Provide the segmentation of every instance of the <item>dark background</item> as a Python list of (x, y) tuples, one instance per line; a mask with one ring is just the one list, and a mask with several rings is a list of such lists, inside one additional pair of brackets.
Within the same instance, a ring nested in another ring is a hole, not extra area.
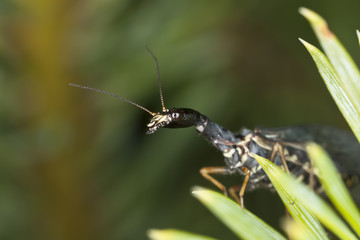
[[(331, 28), (353, 56), (358, 56), (359, 50), (355, 31), (359, 23), (360, 2), (356, 0), (332, 1), (250, 1), (227, 0), (222, 1), (188, 0), (176, 1), (54, 0), (12, 1), (2, 0), (0, 6), (0, 239), (145, 239), (148, 228), (177, 228), (223, 239), (235, 239), (234, 235), (228, 230), (189, 193), (194, 185), (217, 189), (199, 175), (199, 169), (204, 166), (220, 166), (224, 164), (222, 156), (197, 134), (194, 129), (162, 129), (153, 135), (146, 135), (146, 125), (150, 117), (147, 113), (112, 97), (67, 86), (70, 81), (109, 91), (130, 99), (154, 111), (161, 110), (154, 62), (143, 46), (148, 44), (159, 60), (166, 107), (188, 107), (199, 111), (230, 130), (236, 131), (244, 126), (251, 128), (258, 126), (273, 127), (311, 123), (348, 127), (327, 91), (310, 56), (299, 41), (299, 37), (319, 47), (308, 23), (297, 11), (301, 5), (317, 12), (327, 20)], [(276, 194), (260, 190), (245, 194), (246, 207), (278, 229), (284, 210)], [(227, 186), (241, 183), (242, 176), (219, 177)]]

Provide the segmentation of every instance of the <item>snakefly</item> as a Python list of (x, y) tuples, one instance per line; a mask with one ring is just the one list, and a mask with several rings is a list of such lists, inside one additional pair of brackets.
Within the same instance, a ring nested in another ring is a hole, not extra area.
[[(189, 108), (177, 108), (169, 109), (165, 108), (160, 78), (158, 60), (148, 48), (147, 50), (155, 61), (162, 108), (162, 112), (153, 112), (138, 104), (123, 97), (101, 90), (77, 84), (69, 83), (69, 85), (113, 96), (133, 105), (149, 113), (152, 117), (147, 125), (148, 129), (147, 134), (152, 134), (160, 128), (182, 128), (194, 126), (197, 132), (207, 140), (222, 153), (226, 165), (222, 167), (204, 167), (200, 169), (201, 175), (220, 189), (226, 196), (228, 191), (232, 197), (243, 207), (245, 189), (251, 190), (260, 187), (274, 188), (258, 162), (252, 157), (252, 153), (265, 157), (288, 172), (311, 186), (320, 193), (321, 187), (314, 172), (305, 148), (307, 142), (315, 142), (322, 146), (330, 155), (348, 187), (354, 187), (360, 180), (360, 145), (352, 134), (335, 128), (322, 126), (305, 126), (287, 127), (272, 129), (260, 128), (253, 130), (243, 128), (239, 132), (234, 133), (224, 128), (197, 111)], [(231, 187), (227, 190), (224, 185), (214, 178), (213, 174), (235, 174), (238, 173), (245, 175), (243, 184)]]

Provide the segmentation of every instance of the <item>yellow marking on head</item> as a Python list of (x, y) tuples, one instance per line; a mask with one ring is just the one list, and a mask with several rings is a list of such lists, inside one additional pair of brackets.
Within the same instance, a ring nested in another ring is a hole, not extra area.
[(147, 133), (149, 134), (154, 133), (157, 129), (165, 126), (169, 124), (172, 120), (171, 115), (166, 113), (164, 114), (156, 113), (153, 117), (147, 125), (147, 126), (149, 129)]

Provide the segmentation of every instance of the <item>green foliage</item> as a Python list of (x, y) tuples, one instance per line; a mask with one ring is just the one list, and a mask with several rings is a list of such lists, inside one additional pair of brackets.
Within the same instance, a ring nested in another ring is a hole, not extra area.
[[(360, 214), (345, 185), (337, 171), (335, 167), (327, 153), (320, 147), (315, 144), (309, 144), (307, 148), (310, 157), (319, 173), (319, 178), (321, 183), (324, 188), (326, 193), (343, 217), (345, 219), (358, 235), (360, 235)], [(331, 229), (335, 228), (337, 226), (331, 226)]]
[[(274, 186), (278, 186), (277, 189), (282, 189), (278, 191), (279, 195), (288, 194), (293, 197), (293, 201), (304, 207), (308, 211), (315, 216), (329, 229), (342, 239), (357, 239), (355, 236), (335, 213), (329, 205), (316, 194), (303, 184), (298, 182), (293, 178), (277, 167), (269, 161), (256, 155), (256, 158), (268, 175)], [(298, 223), (306, 227), (307, 231), (314, 231), (314, 229), (320, 229), (320, 234), (313, 234), (312, 239), (327, 239), (326, 235), (317, 224), (317, 221), (307, 221), (308, 217), (306, 212), (305, 214), (294, 218)], [(284, 202), (292, 216), (296, 215), (299, 212), (294, 212), (288, 208), (288, 201)], [(327, 163), (327, 169), (332, 164), (329, 160)], [(326, 155), (317, 155), (321, 158), (326, 158)], [(310, 149), (312, 156), (314, 155), (314, 149)], [(333, 182), (335, 179), (327, 179), (327, 181)], [(347, 215), (349, 213), (342, 211), (343, 215)], [(323, 178), (327, 178), (330, 176), (320, 176)], [(316, 167), (317, 160), (314, 161)]]
[[(254, 154), (254, 158), (258, 161), (268, 176), (287, 209), (293, 218), (298, 224), (302, 225), (303, 229), (306, 229), (308, 233), (311, 237), (311, 239), (327, 239), (326, 234), (324, 230), (320, 224), (311, 212), (298, 201), (297, 197), (293, 193), (288, 191), (288, 187), (284, 183), (284, 179), (281, 178), (283, 174), (288, 175), (283, 171), (281, 170), (269, 161), (261, 157)], [(308, 197), (305, 194), (304, 197)], [(288, 181), (288, 179), (285, 180)]]
[(149, 238), (155, 240), (216, 240), (216, 239), (208, 237), (190, 233), (182, 231), (170, 229), (163, 230), (151, 229), (148, 233)]
[(356, 65), (348, 53), (336, 37), (329, 29), (326, 22), (317, 14), (305, 8), (301, 8), (300, 13), (304, 15), (309, 21), (315, 32), (330, 61), (315, 47), (305, 41), (301, 40), (313, 58), (323, 79), (328, 89), (343, 115), (360, 142), (360, 72)]
[(238, 204), (219, 193), (201, 188), (194, 188), (193, 195), (198, 199), (216, 216), (229, 228), (240, 238), (247, 239), (262, 239), (266, 240), (275, 239), (281, 240), (284, 239), (278, 232), (250, 212), (245, 209), (242, 209)]

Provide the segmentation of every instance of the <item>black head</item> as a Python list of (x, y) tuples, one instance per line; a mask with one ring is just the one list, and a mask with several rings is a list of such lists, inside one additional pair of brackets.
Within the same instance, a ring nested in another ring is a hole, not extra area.
[(147, 132), (147, 134), (151, 134), (153, 133), (160, 128), (164, 127), (167, 128), (182, 128), (189, 127), (194, 125), (198, 125), (202, 120), (201, 116), (202, 116), (200, 113), (194, 110), (185, 108), (173, 108), (175, 109), (168, 110), (165, 112), (154, 115), (147, 126), (149, 128)]

